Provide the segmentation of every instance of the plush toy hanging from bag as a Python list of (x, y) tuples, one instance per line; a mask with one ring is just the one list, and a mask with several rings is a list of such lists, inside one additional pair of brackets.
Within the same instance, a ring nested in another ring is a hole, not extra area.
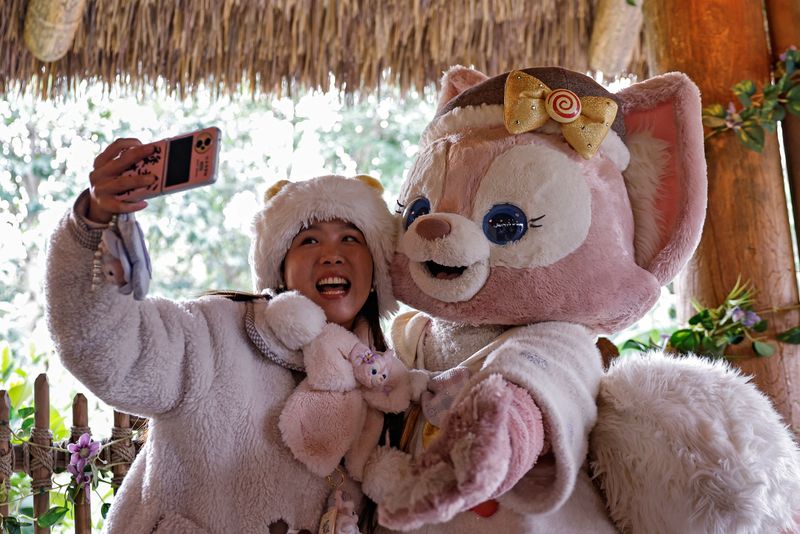
[(700, 237), (706, 206), (706, 181), (699, 93), (688, 77), (675, 72), (638, 83), (614, 95), (586, 76), (558, 68), (531, 68), (491, 78), (460, 66), (445, 73), (437, 114), (423, 134), (420, 151), (398, 198), (401, 232), (392, 270), (395, 295), (420, 312), (401, 315), (391, 328), (395, 351), (409, 367), (430, 371), (433, 377), (420, 405), (408, 411), (402, 449), (379, 448), (365, 468), (363, 490), (379, 504), (379, 522), (390, 529), (413, 530), (436, 524), (436, 532), (776, 532), (791, 528), (800, 505), (800, 462), (797, 447), (767, 400), (735, 370), (695, 358), (675, 359), (660, 354), (619, 360), (606, 372), (594, 343), (598, 333), (615, 333), (643, 316), (690, 257)]

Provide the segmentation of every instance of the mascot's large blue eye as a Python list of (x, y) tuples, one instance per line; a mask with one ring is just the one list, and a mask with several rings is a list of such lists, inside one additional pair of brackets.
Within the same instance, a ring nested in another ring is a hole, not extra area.
[(527, 231), (528, 223), (525, 213), (519, 208), (511, 204), (499, 204), (492, 207), (485, 216), (483, 222), (483, 230), (488, 239), (493, 243), (503, 245), (521, 239)]
[(417, 217), (431, 213), (430, 212), (430, 203), (428, 199), (424, 197), (420, 197), (413, 201), (406, 209), (404, 213), (404, 228), (407, 229)]

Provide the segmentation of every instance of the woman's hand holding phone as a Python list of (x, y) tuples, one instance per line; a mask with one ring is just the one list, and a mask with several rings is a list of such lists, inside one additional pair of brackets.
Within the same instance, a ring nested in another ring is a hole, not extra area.
[(157, 179), (154, 175), (149, 174), (135, 175), (124, 175), (123, 173), (139, 161), (151, 155), (154, 150), (154, 145), (143, 145), (138, 139), (122, 138), (115, 141), (110, 145), (95, 159), (93, 170), (90, 174), (90, 202), (87, 216), (91, 221), (99, 223), (108, 223), (114, 214), (130, 213), (142, 210), (148, 205), (144, 200), (126, 200), (126, 193), (135, 189), (145, 188), (152, 185)]

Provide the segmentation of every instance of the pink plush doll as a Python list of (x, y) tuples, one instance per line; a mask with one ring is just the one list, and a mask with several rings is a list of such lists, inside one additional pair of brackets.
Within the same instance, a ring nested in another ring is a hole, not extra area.
[(595, 345), (597, 333), (615, 333), (643, 316), (693, 252), (700, 237), (706, 206), (706, 181), (699, 92), (686, 76), (672, 72), (611, 93), (584, 75), (558, 68), (533, 68), (489, 78), (479, 72), (458, 66), (445, 74), (436, 116), (423, 134), (419, 154), (400, 193), (398, 223), (402, 228), (391, 272), (396, 297), (419, 311), (397, 317), (391, 331), (397, 356), (410, 367), (434, 373), (420, 407), (409, 409), (401, 450), (381, 446), (370, 458), (364, 470), (363, 490), (379, 504), (379, 524), (391, 529), (444, 533), (497, 532), (776, 532), (793, 527), (792, 516), (800, 504), (800, 460), (798, 449), (768, 401), (735, 370), (694, 357), (678, 359), (659, 354), (618, 359), (607, 372)]
[(343, 457), (348, 471), (355, 480), (361, 480), (365, 460), (378, 443), (383, 425), (383, 412), (395, 413), (403, 411), (409, 406), (411, 391), (408, 369), (397, 359), (391, 350), (382, 353), (374, 351), (360, 341), (355, 334), (336, 324), (327, 323), (319, 335), (303, 348), (304, 364), (307, 375), (288, 399), (279, 419), (279, 427), (284, 441), (297, 459), (318, 475), (325, 476), (333, 472)]

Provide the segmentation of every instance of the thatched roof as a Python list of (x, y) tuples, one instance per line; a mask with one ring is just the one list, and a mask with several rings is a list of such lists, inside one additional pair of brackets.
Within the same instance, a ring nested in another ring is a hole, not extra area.
[[(490, 74), (532, 65), (559, 65), (586, 72), (588, 49), (596, 0), (337, 0), (87, 0), (71, 49), (63, 58), (47, 64), (34, 58), (23, 39), (26, 9), (32, 0), (5, 0), (0, 23), (0, 93), (17, 86), (42, 95), (63, 94), (82, 80), (97, 80), (136, 91), (161, 79), (169, 91), (186, 94), (205, 84), (222, 93), (286, 91), (295, 85), (330, 89), (332, 73), (335, 86), (347, 92), (378, 89), (384, 79), (405, 89), (420, 89), (438, 80), (443, 70), (454, 64), (472, 65)], [(642, 63), (637, 53), (635, 70), (642, 74)]]

